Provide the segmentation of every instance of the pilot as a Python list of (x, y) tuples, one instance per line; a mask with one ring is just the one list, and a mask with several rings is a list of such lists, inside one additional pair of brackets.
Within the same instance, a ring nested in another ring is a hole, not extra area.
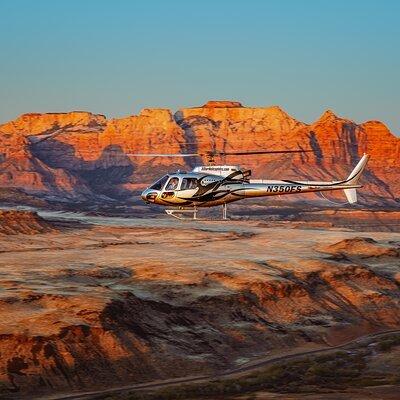
[(172, 178), (171, 178), (166, 188), (166, 190), (175, 190), (177, 187), (179, 182), (179, 178), (175, 177), (174, 177)]

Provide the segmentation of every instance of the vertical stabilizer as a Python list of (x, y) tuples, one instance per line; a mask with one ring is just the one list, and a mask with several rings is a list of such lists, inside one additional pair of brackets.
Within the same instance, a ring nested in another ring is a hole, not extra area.
[[(367, 164), (369, 157), (365, 152), (363, 156), (360, 160), (347, 179), (346, 184), (347, 185), (355, 185), (357, 184), (360, 177)], [(344, 193), (347, 199), (350, 204), (353, 204), (357, 202), (357, 193), (355, 188), (350, 188), (348, 189), (344, 189)]]
[(363, 156), (360, 160), (347, 179), (346, 183), (350, 185), (357, 184), (358, 181), (368, 161), (369, 157), (365, 152)]

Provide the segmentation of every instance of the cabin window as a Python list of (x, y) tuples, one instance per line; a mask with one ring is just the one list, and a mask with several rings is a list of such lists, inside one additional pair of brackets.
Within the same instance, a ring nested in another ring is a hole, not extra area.
[(153, 184), (154, 185), (150, 186), (150, 189), (158, 190), (162, 190), (162, 189), (167, 181), (169, 177), (170, 176), (166, 175), (164, 176)]
[(178, 188), (179, 182), (179, 178), (177, 177), (171, 177), (165, 189), (165, 190), (169, 191), (176, 190)]
[(185, 190), (194, 189), (197, 187), (197, 179), (195, 178), (183, 178), (181, 186), (181, 190)]

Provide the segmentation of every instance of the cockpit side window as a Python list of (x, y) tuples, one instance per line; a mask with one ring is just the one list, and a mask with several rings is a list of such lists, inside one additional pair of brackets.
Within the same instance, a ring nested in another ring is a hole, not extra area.
[(162, 190), (169, 177), (170, 176), (166, 175), (164, 176), (153, 184), (154, 185), (150, 186), (150, 189), (158, 190)]
[(176, 190), (178, 188), (179, 182), (179, 178), (177, 177), (171, 177), (165, 189), (166, 190)]
[(185, 190), (194, 189), (197, 187), (197, 179), (195, 178), (183, 178), (181, 186), (181, 190)]

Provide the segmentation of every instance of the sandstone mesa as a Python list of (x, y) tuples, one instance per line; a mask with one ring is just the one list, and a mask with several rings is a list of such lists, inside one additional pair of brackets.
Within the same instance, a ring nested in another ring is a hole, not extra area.
[(395, 206), (399, 205), (400, 182), (400, 139), (393, 135), (383, 123), (375, 120), (357, 124), (351, 120), (339, 117), (328, 109), (317, 121), (309, 125), (294, 119), (279, 107), (244, 107), (239, 102), (227, 101), (210, 101), (200, 107), (182, 108), (174, 114), (168, 109), (143, 109), (139, 114), (117, 119), (108, 119), (103, 115), (80, 111), (61, 113), (35, 113), (25, 114), (0, 126), (0, 187), (20, 188), (29, 193), (40, 195), (53, 195), (70, 198), (85, 198), (103, 195), (118, 198), (132, 194), (132, 189), (139, 184), (148, 183), (163, 173), (177, 168), (190, 169), (193, 165), (207, 162), (200, 159), (190, 159), (136, 158), (126, 154), (138, 152), (178, 153), (182, 152), (205, 151), (210, 149), (225, 150), (289, 149), (306, 148), (313, 152), (292, 156), (229, 157), (226, 161), (231, 164), (240, 164), (253, 170), (253, 176), (273, 178), (299, 178), (334, 179), (345, 177), (364, 152), (371, 155), (367, 173), (361, 182), (365, 187), (360, 192), (361, 202), (378, 205), (385, 204)]

